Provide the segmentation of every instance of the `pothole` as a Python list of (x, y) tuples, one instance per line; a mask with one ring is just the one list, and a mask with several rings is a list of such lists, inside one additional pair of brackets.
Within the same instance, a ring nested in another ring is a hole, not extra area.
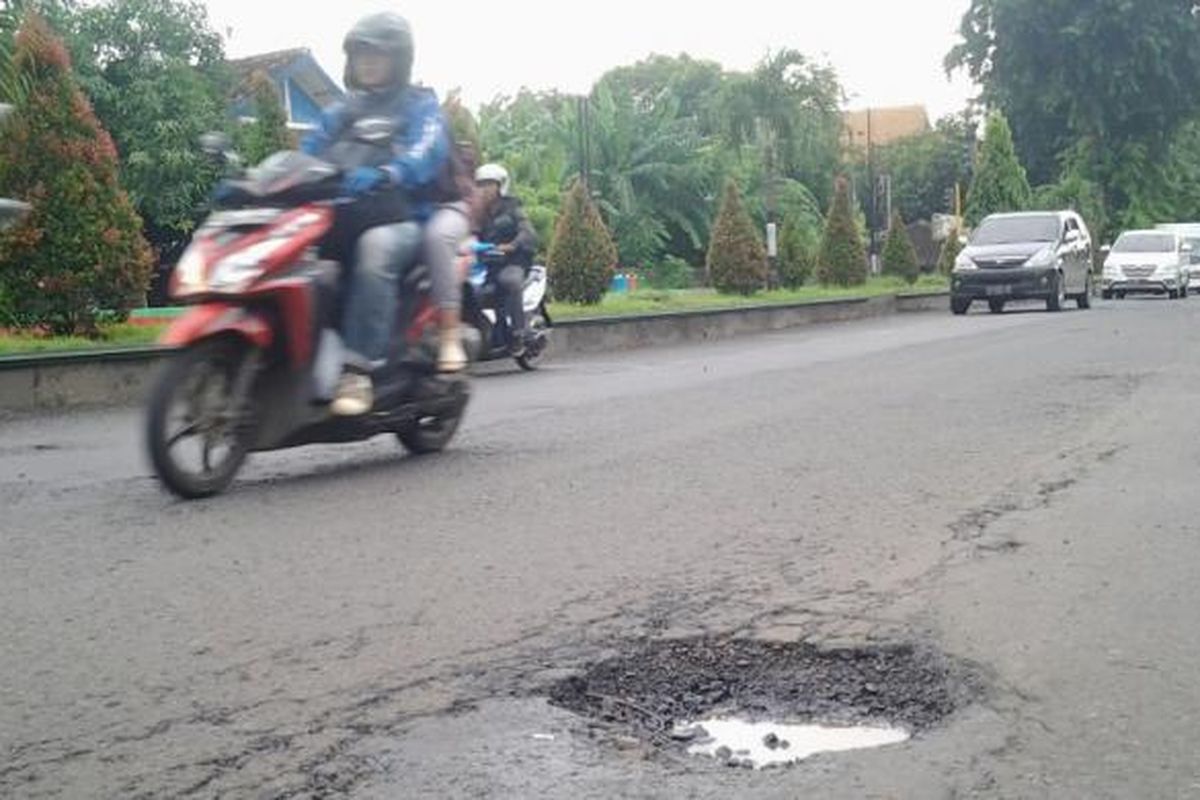
[(895, 727), (815, 725), (811, 724), (782, 724), (771, 722), (750, 722), (740, 719), (717, 718), (680, 726), (673, 733), (674, 738), (693, 740), (687, 748), (688, 755), (708, 756), (728, 765), (760, 769), (793, 764), (819, 754), (877, 748), (907, 742), (912, 736), (907, 730)]
[(583, 672), (557, 682), (547, 689), (550, 701), (620, 735), (632, 735), (657, 747), (711, 757), (733, 766), (769, 766), (792, 763), (815, 754), (896, 744), (935, 726), (977, 698), (982, 688), (975, 669), (930, 648), (907, 645), (822, 649), (810, 644), (716, 638), (655, 641), (589, 667)]

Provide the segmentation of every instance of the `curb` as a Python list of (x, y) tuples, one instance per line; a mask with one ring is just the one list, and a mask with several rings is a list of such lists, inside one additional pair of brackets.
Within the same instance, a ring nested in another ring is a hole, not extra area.
[[(650, 347), (714, 341), (813, 325), (866, 319), (904, 313), (946, 310), (949, 292), (941, 293), (827, 300), (787, 305), (761, 305), (722, 309), (670, 312), (632, 317), (600, 317), (569, 320), (555, 324), (552, 357), (618, 352)], [(0, 357), (0, 412), (24, 412), (138, 404), (142, 402), (159, 363), (173, 351), (163, 347), (131, 348)]]

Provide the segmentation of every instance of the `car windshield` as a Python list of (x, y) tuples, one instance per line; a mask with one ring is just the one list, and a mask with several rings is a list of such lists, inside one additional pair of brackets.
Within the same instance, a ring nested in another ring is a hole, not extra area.
[(1056, 216), (1037, 216), (1033, 217), (999, 217), (984, 220), (971, 239), (971, 244), (975, 246), (1056, 242), (1059, 236), (1060, 222)]
[(1175, 238), (1167, 234), (1143, 233), (1123, 234), (1117, 241), (1113, 248), (1113, 252), (1124, 253), (1168, 253), (1175, 250)]
[(1200, 264), (1200, 238), (1189, 237), (1184, 241), (1192, 248), (1189, 254), (1189, 262), (1192, 264)]

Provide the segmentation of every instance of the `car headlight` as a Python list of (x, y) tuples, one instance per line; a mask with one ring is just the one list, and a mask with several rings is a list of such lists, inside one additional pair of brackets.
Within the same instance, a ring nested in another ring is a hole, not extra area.
[(973, 271), (978, 269), (978, 267), (970, 257), (964, 254), (960, 254), (955, 261), (954, 268), (955, 271)]
[(210, 285), (212, 291), (237, 293), (262, 276), (266, 269), (265, 261), (288, 243), (288, 239), (281, 237), (274, 237), (252, 245), (229, 256), (218, 263), (213, 270)]
[(1057, 261), (1057, 254), (1054, 248), (1048, 247), (1037, 253), (1028, 260), (1025, 266), (1035, 268), (1048, 268), (1056, 265)]

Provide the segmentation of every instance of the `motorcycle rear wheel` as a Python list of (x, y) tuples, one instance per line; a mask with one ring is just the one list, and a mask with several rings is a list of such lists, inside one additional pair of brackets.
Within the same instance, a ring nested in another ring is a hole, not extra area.
[[(200, 499), (214, 496), (226, 490), (242, 466), (249, 451), (252, 430), (235, 394), (237, 376), (252, 347), (235, 336), (203, 341), (173, 356), (159, 376), (151, 395), (146, 422), (146, 441), (151, 461), (158, 476), (166, 488), (183, 499)], [(198, 465), (189, 465), (182, 450), (189, 441), (198, 445)]]
[(535, 371), (539, 368), (549, 349), (549, 327), (544, 316), (539, 312), (535, 312), (530, 318), (528, 323), (531, 342), (527, 347), (525, 353), (515, 359), (521, 369), (530, 372)]

